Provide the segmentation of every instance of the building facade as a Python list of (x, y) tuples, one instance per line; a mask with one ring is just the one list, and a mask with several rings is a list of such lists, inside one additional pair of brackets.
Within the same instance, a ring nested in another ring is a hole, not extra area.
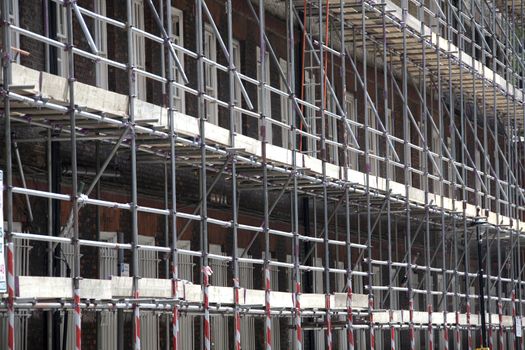
[(2, 4), (2, 153), (6, 288), (0, 308), (0, 348), (13, 349), (199, 349), (423, 349), (522, 348), (523, 286), (522, 228), (523, 224), (524, 79), (523, 6), (514, 2), (417, 0), (343, 0), (339, 1), (245, 0), (5, 0)]

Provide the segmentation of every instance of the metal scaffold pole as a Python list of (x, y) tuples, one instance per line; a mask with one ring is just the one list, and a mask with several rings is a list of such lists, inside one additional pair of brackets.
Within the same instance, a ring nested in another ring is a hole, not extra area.
[[(1, 180), (6, 186), (6, 202), (5, 202), (7, 221), (7, 226), (5, 232), (5, 240), (7, 249), (7, 290), (8, 294), (7, 303), (8, 308), (7, 337), (7, 342), (8, 350), (15, 350), (15, 310), (14, 306), (15, 298), (15, 276), (14, 272), (13, 239), (12, 235), (13, 229), (13, 199), (12, 166), (11, 110), (10, 100), (11, 70), (11, 35), (9, 13), (9, 2), (5, 1), (2, 4), (2, 37), (3, 45), (1, 53), (2, 67), (2, 85), (4, 129), (5, 155), (5, 172), (0, 176), (5, 177)], [(3, 275), (5, 276), (6, 271), (4, 268)], [(1, 265), (5, 267), (3, 260)], [(3, 233), (1, 239), (4, 239)]]
[(204, 27), (202, 10), (203, 8), (202, 0), (196, 0), (195, 3), (196, 14), (195, 19), (197, 62), (197, 89), (198, 91), (197, 112), (199, 124), (199, 140), (198, 140), (200, 152), (199, 186), (200, 204), (200, 260), (201, 280), (203, 292), (203, 298), (204, 318), (201, 323), (202, 337), (202, 349), (211, 350), (211, 331), (209, 301), (209, 281), (213, 272), (209, 264), (209, 258), (207, 205), (207, 174), (206, 151), (206, 124), (208, 111), (206, 107), (204, 98), (205, 88), (204, 84), (205, 80), (204, 46), (203, 48), (204, 39), (203, 36)]
[(407, 160), (411, 158), (410, 141), (410, 124), (408, 117), (407, 92), (408, 94), (407, 49), (406, 43), (407, 37), (407, 32), (408, 0), (402, 1), (402, 38), (403, 42), (402, 63), (402, 96), (405, 102), (403, 104), (403, 121), (404, 125), (403, 129), (404, 149), (404, 175), (406, 202), (406, 234), (405, 245), (407, 253), (406, 260), (406, 273), (405, 278), (407, 286), (407, 293), (409, 308), (409, 332), (410, 350), (416, 350), (415, 340), (414, 317), (414, 304), (412, 287), (412, 246), (410, 214), (409, 194), (411, 181), (411, 177), (410, 166)]
[(75, 102), (75, 63), (73, 50), (74, 46), (73, 35), (73, 1), (70, 0), (65, 2), (66, 8), (67, 34), (67, 43), (64, 49), (68, 62), (67, 75), (68, 73), (68, 89), (69, 99), (68, 112), (70, 120), (71, 141), (70, 145), (71, 149), (71, 182), (71, 202), (73, 217), (73, 232), (71, 241), (73, 248), (73, 295), (74, 311), (75, 343), (75, 350), (81, 350), (81, 322), (80, 295), (80, 263), (79, 226), (78, 198), (79, 198), (77, 167), (77, 151), (76, 128), (76, 120), (75, 109), (77, 108)]
[[(293, 309), (294, 316), (292, 322), (294, 329), (293, 343), (292, 350), (303, 350), (303, 336), (301, 312), (301, 299), (302, 281), (300, 268), (301, 258), (301, 243), (299, 237), (300, 226), (299, 221), (298, 169), (297, 163), (300, 152), (298, 146), (297, 115), (292, 101), (295, 97), (295, 85), (291, 84), (291, 92), (286, 102), (287, 111), (291, 128), (291, 140), (290, 144), (292, 151), (292, 168), (293, 173), (291, 197), (292, 205), (292, 228), (293, 232), (292, 251), (293, 268), (292, 272)], [(295, 82), (295, 49), (293, 44), (295, 41), (294, 30), (295, 32), (294, 19), (294, 5), (292, 0), (287, 0), (287, 35), (288, 39), (287, 52), (288, 62), (286, 67), (287, 77), (291, 82)]]
[(238, 350), (242, 349), (241, 336), (242, 329), (241, 326), (240, 309), (239, 305), (240, 284), (239, 259), (238, 226), (238, 203), (237, 172), (237, 152), (235, 148), (235, 140), (237, 133), (236, 129), (242, 126), (242, 115), (240, 123), (236, 123), (237, 113), (234, 108), (236, 104), (242, 101), (235, 101), (235, 74), (240, 67), (235, 67), (233, 45), (233, 17), (232, 0), (227, 0), (227, 10), (228, 52), (230, 58), (229, 63), (228, 79), (229, 85), (229, 130), (231, 154), (230, 154), (232, 186), (231, 190), (232, 200), (232, 234), (233, 238), (232, 257), (233, 275), (234, 297), (234, 328), (233, 332), (234, 346), (234, 350)]
[(135, 125), (135, 102), (138, 93), (136, 79), (137, 72), (134, 42), (135, 44), (133, 29), (135, 10), (132, 0), (127, 0), (126, 4), (127, 14), (127, 51), (128, 65), (127, 69), (128, 77), (128, 96), (129, 100), (128, 113), (128, 119), (131, 130), (130, 155), (130, 175), (131, 181), (130, 185), (131, 199), (130, 207), (131, 215), (131, 238), (132, 258), (131, 271), (133, 275), (132, 291), (134, 300), (133, 307), (133, 338), (132, 343), (135, 350), (141, 350), (141, 326), (140, 307), (139, 300), (140, 296), (139, 283), (140, 277), (139, 266), (138, 217), (137, 170), (137, 158), (136, 154), (137, 146), (137, 137)]
[[(168, 55), (167, 76), (168, 88), (167, 92), (168, 96), (167, 105), (168, 103), (168, 116), (170, 143), (169, 164), (169, 171), (166, 170), (170, 177), (169, 188), (166, 188), (166, 196), (170, 193), (169, 203), (171, 204), (170, 216), (166, 218), (171, 226), (168, 232), (171, 232), (171, 246), (170, 244), (171, 258), (170, 271), (171, 277), (172, 297), (176, 302), (179, 298), (178, 291), (179, 281), (178, 248), (177, 209), (177, 180), (176, 147), (177, 135), (175, 129), (175, 113), (174, 100), (175, 91), (174, 81), (175, 83), (174, 68), (175, 64), (172, 55)], [(180, 317), (179, 305), (175, 303), (173, 307), (171, 327), (172, 350), (179, 350), (179, 339)], [(171, 38), (173, 34), (172, 8), (171, 4), (166, 5), (167, 29), (167, 34), (170, 40), (167, 44), (172, 45)], [(166, 246), (170, 242), (167, 234), (167, 239)], [(170, 207), (167, 202), (166, 208)], [(168, 338), (165, 343), (169, 343)]]
[[(328, 118), (325, 113), (326, 105), (326, 81), (327, 83), (326, 69), (327, 63), (324, 61), (328, 58), (324, 53), (324, 47), (325, 41), (322, 34), (323, 32), (328, 38), (328, 24), (325, 29), (325, 15), (327, 25), (329, 20), (328, 5), (326, 7), (327, 12), (323, 17), (323, 1), (319, 0), (318, 5), (320, 10), (318, 22), (319, 28), (319, 56), (320, 78), (320, 108), (318, 114), (321, 121), (320, 134), (320, 139), (322, 170), (323, 202), (322, 206), (323, 214), (323, 239), (324, 243), (323, 250), (324, 255), (323, 264), (324, 269), (323, 274), (323, 280), (325, 299), (325, 327), (326, 325), (325, 339), (326, 349), (331, 350), (333, 346), (332, 333), (332, 319), (330, 313), (331, 312), (330, 297), (331, 292), (330, 287), (330, 273), (329, 275), (330, 261), (329, 228), (328, 215), (327, 180), (326, 169), (327, 155), (326, 132), (326, 118)], [(311, 130), (315, 134), (317, 130)]]
[(272, 334), (273, 332), (271, 318), (271, 281), (270, 260), (269, 211), (268, 177), (267, 158), (267, 146), (270, 141), (268, 138), (271, 134), (272, 123), (267, 118), (269, 115), (267, 109), (269, 94), (267, 91), (267, 75), (266, 64), (265, 15), (265, 0), (259, 0), (259, 11), (258, 15), (259, 19), (259, 52), (260, 54), (258, 58), (260, 67), (259, 96), (261, 98), (260, 109), (259, 133), (258, 137), (261, 142), (261, 153), (263, 204), (263, 225), (262, 225), (264, 236), (264, 253), (263, 260), (265, 304), (265, 350), (272, 350), (273, 339)]

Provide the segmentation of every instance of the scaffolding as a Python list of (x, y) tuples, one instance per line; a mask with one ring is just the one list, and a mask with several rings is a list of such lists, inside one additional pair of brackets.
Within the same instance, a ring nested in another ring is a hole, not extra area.
[[(0, 300), (0, 314), (8, 350), (27, 344), (17, 332), (35, 312), (44, 312), (48, 324), (56, 323), (55, 312), (73, 317), (69, 348), (80, 349), (86, 312), (116, 312), (115, 345), (125, 348), (124, 329), (130, 323), (133, 349), (150, 348), (141, 337), (141, 315), (153, 311), (163, 320), (166, 330), (155, 330), (167, 349), (218, 348), (221, 335), (232, 348), (263, 348), (324, 349), (426, 349), (523, 348), (524, 298), (522, 233), (524, 224), (525, 78), (524, 5), (521, 1), (363, 0), (195, 0), (191, 2), (192, 34), (179, 39), (176, 6), (191, 1), (140, 0), (108, 1), (126, 12), (113, 17), (88, 1), (48, 0), (45, 5), (60, 14), (41, 13), (47, 19), (62, 15), (61, 34), (24, 28), (16, 19), (18, 0), (2, 1), (2, 60), (3, 178), (7, 293)], [(100, 221), (95, 239), (84, 237), (80, 220), (86, 208), (129, 213), (129, 229), (103, 241)], [(258, 40), (244, 49), (257, 51), (255, 75), (242, 68), (234, 21), (241, 15), (257, 24)], [(129, 262), (130, 275), (99, 266), (108, 276), (85, 279), (86, 254), (94, 251), (120, 263)], [(110, 175), (112, 161), (126, 153), (125, 196), (105, 196), (112, 189), (101, 184), (102, 177)], [(139, 228), (146, 215), (164, 220), (163, 244), (145, 244)], [(30, 277), (25, 247), (46, 245), (46, 275)], [(31, 168), (44, 186), (26, 180), (23, 145), (43, 147), (47, 158)], [(61, 143), (69, 156), (68, 186), (55, 186), (57, 147)], [(20, 211), (33, 222), (33, 215), (46, 215), (47, 230), (25, 232), (14, 222)], [(44, 46), (46, 69), (39, 71), (30, 66), (31, 52), (22, 41)], [(144, 167), (164, 170), (153, 179), (162, 188), (161, 195), (145, 193)], [(146, 252), (162, 255), (162, 277), (143, 272)], [(98, 87), (84, 82), (76, 72), (81, 62), (96, 70)], [(109, 88), (98, 77), (110, 68), (126, 89)], [(196, 176), (198, 194), (193, 202), (177, 192)], [(124, 43), (109, 55), (102, 28)], [(225, 252), (215, 250), (210, 237), (222, 234), (228, 245)], [(144, 42), (159, 54), (155, 62), (143, 63)], [(56, 274), (57, 246), (64, 257), (57, 257), (71, 273)], [(196, 244), (181, 246), (183, 235), (193, 229)], [(219, 211), (212, 196), (220, 191), (228, 199)], [(97, 165), (91, 174), (78, 164), (87, 158)], [(52, 327), (47, 328), (47, 349), (54, 349)], [(255, 274), (248, 266), (260, 267), (262, 280), (258, 289)], [(193, 336), (180, 333), (181, 324), (192, 324)], [(251, 344), (257, 330), (264, 335), (264, 344)], [(228, 335), (213, 331), (219, 317)], [(285, 260), (275, 254), (277, 244), (287, 251)], [(255, 135), (243, 130), (243, 125), (256, 123)], [(275, 286), (283, 275), (289, 286)], [(133, 314), (131, 323), (124, 320), (124, 312)], [(85, 145), (97, 145), (94, 155)], [(46, 207), (34, 214), (34, 204)], [(61, 66), (52, 68), (53, 57)]]

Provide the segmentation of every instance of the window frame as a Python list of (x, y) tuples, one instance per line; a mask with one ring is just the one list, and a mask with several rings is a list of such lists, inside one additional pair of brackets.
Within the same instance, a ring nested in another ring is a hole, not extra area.
[[(315, 76), (308, 71), (304, 71), (304, 100), (311, 104), (316, 105), (316, 95)], [(312, 108), (308, 106), (304, 106), (304, 115), (306, 120), (310, 126), (310, 130), (307, 131), (314, 136), (316, 135), (317, 131), (316, 115), (316, 111)], [(307, 151), (311, 157), (316, 157), (317, 153), (317, 140), (311, 136), (307, 136), (306, 139)]]
[[(184, 15), (183, 11), (173, 6), (171, 7), (172, 32), (171, 39), (177, 46), (184, 46)], [(185, 92), (181, 87), (173, 86), (174, 95), (173, 96), (173, 105), (176, 111), (185, 114)], [(173, 80), (180, 84), (185, 84), (178, 68), (175, 65), (171, 67)], [(173, 48), (181, 65), (182, 69), (184, 69), (184, 53), (180, 50)]]
[[(143, 35), (133, 32), (133, 65), (138, 69), (145, 70), (146, 68), (145, 39)], [(144, 9), (144, 0), (133, 0), (132, 19), (132, 25), (138, 29), (145, 30)], [(144, 101), (147, 99), (147, 92), (146, 77), (137, 73), (135, 79), (135, 97)]]
[[(56, 3), (55, 10), (56, 40), (62, 43), (67, 43), (67, 16), (66, 9), (63, 4)], [(57, 46), (56, 51), (57, 52), (56, 59), (57, 75), (64, 77), (68, 77), (69, 69), (68, 70), (67, 54), (64, 48), (58, 48)]]
[[(213, 62), (217, 62), (217, 39), (210, 24), (206, 23), (204, 27), (203, 44), (203, 56)], [(217, 70), (217, 66), (204, 62), (205, 80), (205, 90), (207, 95), (216, 99), (218, 93)], [(205, 101), (207, 121), (218, 126), (218, 106), (216, 102), (207, 100)], [(205, 52), (208, 50), (209, 48), (209, 52)]]
[[(98, 51), (98, 55), (105, 58), (108, 58), (107, 28), (107, 23), (102, 20), (95, 19), (94, 18), (95, 23), (94, 38)], [(108, 85), (109, 81), (108, 76), (108, 64), (104, 62), (96, 61), (96, 86), (106, 89), (108, 89)], [(94, 0), (94, 12), (102, 16), (106, 16), (107, 10), (107, 4), (106, 0)]]
[[(291, 113), (289, 103), (289, 97), (282, 95), (280, 97), (280, 102), (281, 122), (287, 125), (291, 126)], [(282, 140), (282, 147), (289, 149), (290, 137), (290, 129), (283, 127), (281, 135)], [(289, 78), (288, 73), (288, 63), (283, 58), (279, 58), (279, 63), (286, 77)], [(280, 90), (286, 93), (287, 89), (287, 85), (285, 80), (280, 76)]]
[[(233, 63), (237, 72), (241, 74), (241, 49), (240, 42), (236, 39), (232, 39), (233, 57)], [(241, 86), (238, 80), (234, 79), (234, 91), (233, 101), (234, 105), (238, 107), (242, 107), (242, 97)], [(239, 134), (243, 134), (242, 113), (239, 111), (234, 111), (234, 129), (235, 133)]]
[[(270, 85), (270, 60), (268, 51), (265, 52), (265, 66), (263, 71), (260, 60), (261, 54), (261, 50), (258, 45), (256, 50), (257, 70), (257, 81), (264, 79), (265, 85)], [(272, 97), (269, 89), (264, 89), (264, 91), (261, 91), (261, 87), (262, 86), (258, 85), (257, 90), (257, 98), (258, 110), (260, 114), (262, 110), (262, 99), (266, 100), (267, 106), (267, 114), (265, 117), (271, 118), (272, 112), (271, 114), (272, 108), (271, 97)], [(266, 140), (268, 144), (273, 144), (273, 123), (269, 120), (265, 120), (266, 126)], [(259, 128), (259, 136), (262, 122), (260, 118), (258, 122)]]
[[(347, 118), (352, 121), (357, 123), (356, 103), (356, 99), (352, 92), (346, 92), (345, 101), (347, 114)], [(358, 170), (358, 155), (357, 151), (350, 150), (350, 168), (354, 170)], [(351, 130), (357, 140), (358, 137), (358, 126), (351, 123), (349, 123)], [(357, 146), (350, 137), (349, 142), (355, 149)]]

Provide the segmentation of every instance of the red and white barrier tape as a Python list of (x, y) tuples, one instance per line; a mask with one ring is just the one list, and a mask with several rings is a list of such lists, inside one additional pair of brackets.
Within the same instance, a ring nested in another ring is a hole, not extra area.
[(213, 273), (212, 269), (208, 266), (204, 266), (202, 269), (204, 283), (203, 284), (204, 291), (203, 295), (204, 317), (204, 350), (211, 350), (211, 339), (210, 324), (209, 301), (209, 278)]
[(428, 304), (427, 308), (428, 310), (428, 341), (429, 349), (434, 349), (433, 344), (433, 338), (432, 319), (432, 313), (433, 309), (432, 308), (432, 304)]
[(460, 350), (461, 348), (461, 337), (459, 327), (458, 329), (459, 323), (459, 311), (456, 311), (455, 314), (456, 327), (455, 330), (455, 337), (456, 345), (455, 349)]
[[(134, 343), (134, 349), (136, 350), (140, 350), (141, 348), (141, 339), (140, 341), (141, 333), (141, 328), (140, 311), (139, 307), (136, 303), (133, 307), (134, 327), (133, 333), (135, 342)], [(139, 292), (135, 290), (134, 295), (134, 299), (138, 300), (139, 296)]]
[(390, 309), (389, 311), (389, 315), (390, 333), (390, 337), (391, 341), (390, 344), (391, 344), (390, 348), (391, 350), (395, 350), (395, 331), (393, 325), (393, 310)]
[(241, 323), (239, 309), (238, 307), (239, 303), (239, 280), (236, 278), (233, 279), (234, 283), (234, 287), (235, 311), (234, 321), (235, 333), (235, 350), (241, 350)]
[(353, 292), (350, 278), (347, 283), (348, 284), (347, 293), (347, 321), (348, 325), (347, 332), (347, 336), (348, 346), (349, 350), (354, 350), (354, 341), (353, 320), (353, 313), (352, 306)]
[(14, 268), (14, 247), (11, 241), (7, 246), (7, 271), (8, 273), (7, 278), (8, 300), (8, 350), (15, 350), (15, 325), (14, 320), (15, 316), (14, 307), (15, 289)]
[(369, 302), (368, 306), (369, 310), (370, 317), (369, 315), (370, 321), (370, 348), (371, 350), (375, 350), (375, 338), (373, 310), (374, 308), (374, 300), (372, 295), (369, 295)]
[(80, 350), (81, 348), (81, 319), (80, 298), (80, 293), (79, 289), (74, 289), (74, 313), (75, 335), (75, 350)]
[(296, 282), (295, 297), (295, 309), (296, 331), (296, 350), (301, 350), (302, 348), (302, 335), (301, 314), (301, 307), (300, 300), (301, 290), (301, 286), (299, 282)]
[(331, 314), (330, 295), (326, 293), (325, 298), (326, 318), (326, 327), (327, 325), (326, 334), (328, 346), (328, 350), (332, 350), (333, 346), (332, 337), (332, 331)]
[[(172, 312), (173, 313), (172, 318), (172, 344), (173, 350), (178, 350), (178, 346), (179, 324), (179, 314), (178, 305), (174, 304)], [(172, 274), (172, 296), (175, 301), (179, 300), (178, 299), (178, 290), (177, 267), (172, 260), (171, 266)]]
[(471, 308), (470, 301), (467, 301), (466, 306), (466, 320), (467, 324), (466, 324), (468, 343), (468, 350), (472, 350), (473, 342), (470, 326), (471, 322)]
[(265, 306), (266, 322), (265, 320), (266, 326), (266, 350), (272, 350), (272, 338), (271, 315), (270, 295), (271, 287), (270, 272), (268, 264), (264, 267), (265, 279)]
[(489, 337), (488, 341), (489, 345), (489, 349), (493, 350), (491, 349), (495, 348), (493, 346), (493, 339), (492, 341), (493, 336), (492, 325), (491, 327), (490, 316), (489, 319), (489, 325), (488, 331)]
[(513, 339), (513, 349), (515, 349), (517, 340), (516, 334), (517, 329), (516, 328), (516, 317), (515, 296), (515, 292), (513, 289), (511, 293), (512, 309), (512, 317), (514, 334)]
[(444, 324), (443, 335), (444, 350), (448, 350), (449, 348), (449, 338), (447, 320), (447, 313), (445, 310), (443, 313)]
[(415, 339), (414, 320), (414, 314), (413, 301), (412, 297), (410, 297), (409, 304), (409, 328), (410, 348), (412, 350), (416, 350), (415, 343)]
[(454, 349), (461, 350), (461, 334), (458, 327), (459, 323), (459, 311), (456, 311), (456, 328), (454, 331), (454, 332), (456, 336), (456, 348)]
[(504, 339), (503, 332), (503, 322), (502, 307), (502, 303), (500, 302), (498, 302), (498, 311), (499, 329), (499, 333), (498, 342), (499, 349), (503, 349), (504, 343), (503, 337)]

